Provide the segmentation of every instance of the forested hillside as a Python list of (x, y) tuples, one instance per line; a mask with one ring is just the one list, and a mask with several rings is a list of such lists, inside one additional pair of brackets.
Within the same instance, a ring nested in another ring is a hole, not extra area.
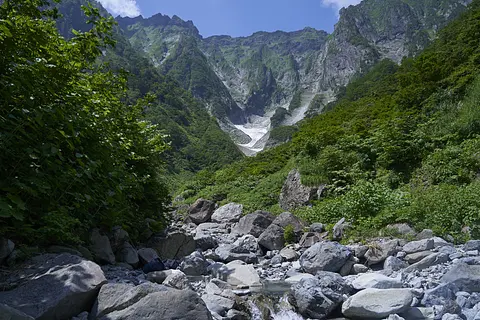
[(298, 168), (302, 176), (302, 183), (312, 186), (326, 185), (321, 200), (314, 202), (312, 206), (299, 209), (296, 213), (311, 222), (334, 223), (343, 217), (354, 222), (356, 232), (364, 234), (395, 222), (409, 222), (419, 229), (429, 227), (439, 234), (450, 234), (458, 238), (480, 235), (480, 208), (478, 176), (480, 172), (480, 78), (478, 74), (480, 63), (480, 2), (476, 0), (470, 6), (470, 10), (441, 31), (437, 40), (416, 58), (404, 59), (399, 67), (390, 60), (382, 60), (366, 75), (350, 83), (342, 93), (337, 102), (328, 106), (329, 111), (304, 122), (289, 143), (233, 164), (217, 172), (199, 174), (197, 180), (184, 186), (184, 194), (190, 201), (198, 197), (214, 198), (218, 197), (245, 204), (250, 212), (259, 209), (279, 212), (278, 195), (288, 173), (293, 168)]

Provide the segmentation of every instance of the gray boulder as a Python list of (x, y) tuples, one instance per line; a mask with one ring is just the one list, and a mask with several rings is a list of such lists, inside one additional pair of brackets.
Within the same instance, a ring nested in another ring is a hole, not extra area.
[(101, 288), (95, 303), (90, 313), (91, 319), (98, 319), (112, 312), (125, 309), (136, 303), (148, 295), (155, 292), (167, 291), (169, 289), (161, 285), (147, 282), (135, 287), (133, 284), (114, 283), (106, 284)]
[(233, 261), (238, 260), (242, 261), (246, 263), (256, 263), (258, 260), (256, 253), (245, 250), (242, 251), (243, 247), (238, 247), (233, 244), (221, 244), (215, 251), (215, 253), (221, 261), (225, 262), (229, 262)]
[(310, 225), (309, 230), (311, 232), (317, 233), (321, 233), (325, 231), (325, 225), (321, 223), (314, 223)]
[(188, 219), (192, 222), (198, 225), (199, 224), (204, 223), (210, 221), (212, 215), (216, 208), (215, 202), (199, 198), (194, 204), (189, 207), (188, 212)]
[(258, 286), (261, 284), (259, 275), (252, 265), (248, 264), (248, 265), (240, 261), (233, 261), (221, 267), (223, 273), (226, 277), (225, 281), (232, 286)]
[(326, 238), (327, 234), (328, 233), (322, 233), (324, 234), (313, 232), (307, 232), (305, 233), (304, 233), (299, 241), (300, 246), (303, 248), (308, 248), (314, 245), (314, 244), (324, 240)]
[(268, 227), (274, 220), (275, 218), (271, 213), (263, 211), (256, 211), (256, 212), (246, 215), (240, 219), (237, 225), (232, 231), (232, 233), (240, 235), (244, 235), (249, 234), (255, 237), (259, 237)]
[(130, 240), (129, 235), (127, 231), (123, 230), (121, 226), (116, 226), (112, 228), (111, 239), (110, 238), (111, 247), (114, 253), (115, 253), (122, 248), (124, 244)]
[(303, 232), (305, 225), (302, 220), (301, 220), (290, 212), (284, 212), (277, 216), (273, 222), (271, 223), (277, 225), (283, 228), (289, 226), (293, 227), (293, 230), (296, 235), (300, 236)]
[(141, 320), (153, 320), (157, 319), (168, 320), (188, 319), (205, 320), (211, 320), (212, 317), (205, 304), (201, 298), (194, 292), (190, 290), (171, 290), (167, 291), (151, 293), (136, 303), (123, 310), (111, 312), (101, 320), (128, 320), (132, 319)]
[(0, 304), (0, 320), (34, 320), (34, 318), (20, 311), (6, 305), (2, 304)]
[(480, 240), (470, 240), (465, 243), (464, 248), (465, 251), (470, 251), (479, 250), (480, 252)]
[(458, 288), (463, 291), (470, 292), (480, 292), (480, 265), (469, 265), (462, 263), (458, 263), (452, 266), (452, 267), (441, 279), (442, 283), (451, 284), (455, 285)]
[(202, 253), (198, 251), (196, 251), (184, 258), (179, 267), (179, 269), (187, 275), (192, 276), (199, 276), (207, 274), (208, 263)]
[(424, 251), (433, 249), (434, 247), (434, 240), (432, 239), (424, 239), (422, 240), (421, 240), (409, 242), (403, 246), (403, 251), (407, 253), (407, 254), (412, 253)]
[(93, 229), (90, 236), (90, 250), (94, 257), (95, 261), (100, 263), (111, 264), (115, 264), (115, 256), (112, 249), (109, 238), (105, 235), (101, 235), (99, 229)]
[(388, 277), (379, 273), (369, 273), (361, 275), (352, 282), (352, 286), (357, 290), (361, 290), (370, 288), (381, 289), (385, 289), (402, 288), (402, 283), (400, 279)]
[(344, 300), (344, 296), (350, 293), (351, 289), (345, 282), (341, 276), (335, 273), (327, 272), (320, 272), (316, 278), (305, 278), (293, 286), (291, 290), (291, 302), (303, 316), (315, 319), (323, 319), (330, 315)]
[(0, 303), (7, 305), (20, 311), (34, 318), (47, 319), (67, 319), (75, 316), (84, 311), (90, 310), (100, 289), (107, 281), (101, 269), (97, 264), (80, 258), (80, 257), (65, 254), (58, 257), (52, 261), (71, 262), (54, 265), (43, 273), (37, 275), (15, 289), (10, 291), (0, 292)]
[(459, 290), (455, 284), (449, 283), (445, 283), (447, 284), (442, 284), (426, 291), (422, 299), (421, 304), (427, 307), (430, 307), (440, 305), (446, 305), (448, 302), (456, 300), (456, 294)]
[(150, 248), (142, 248), (137, 251), (140, 261), (144, 264), (145, 264), (155, 259), (159, 258), (157, 253), (154, 249)]
[(284, 247), (285, 243), (284, 232), (284, 228), (272, 223), (260, 236), (258, 242), (261, 246), (269, 250), (280, 250)]
[(152, 237), (148, 243), (148, 247), (155, 249), (159, 255), (163, 259), (179, 259), (184, 257), (190, 254), (195, 251), (196, 247), (195, 240), (192, 236), (180, 231), (169, 233), (166, 237), (158, 236)]
[(0, 238), (0, 265), (7, 259), (10, 254), (14, 251), (15, 247), (14, 243), (10, 240), (4, 238)]
[(388, 256), (392, 256), (396, 254), (400, 249), (398, 240), (390, 240), (388, 241), (380, 242), (376, 242), (371, 245), (365, 254), (365, 256), (368, 265), (372, 265), (380, 263), (384, 261)]
[(387, 226), (386, 229), (395, 233), (399, 235), (412, 235), (414, 236), (416, 234), (412, 227), (405, 223), (399, 223), (397, 224), (392, 224)]
[(148, 281), (153, 282), (159, 284), (163, 284), (163, 283), (167, 277), (173, 273), (173, 270), (169, 269), (171, 270), (157, 271), (156, 271), (148, 273), (146, 277)]
[(450, 260), (448, 254), (440, 253), (436, 253), (434, 254), (426, 257), (420, 261), (416, 263), (411, 265), (405, 269), (405, 273), (409, 273), (414, 271), (417, 270), (422, 270), (432, 266), (448, 262)]
[(279, 203), (281, 208), (285, 210), (290, 210), (306, 205), (313, 200), (318, 199), (318, 194), (319, 188), (315, 188), (304, 186), (301, 182), (301, 177), (299, 172), (295, 169), (289, 173), (280, 193)]
[(406, 259), (404, 260), (410, 264), (413, 264), (418, 262), (427, 257), (433, 254), (435, 252), (429, 251), (421, 251), (415, 253), (407, 254), (404, 259)]
[(235, 223), (239, 221), (242, 216), (243, 208), (242, 204), (230, 203), (228, 204), (223, 206), (215, 210), (211, 217), (211, 220), (216, 223)]
[(290, 247), (286, 247), (281, 250), (279, 254), (282, 257), (287, 261), (292, 261), (297, 259), (298, 258), (298, 254), (294, 249)]
[(342, 306), (342, 312), (346, 317), (351, 318), (378, 319), (383, 319), (392, 314), (399, 314), (409, 309), (414, 297), (410, 290), (406, 289), (366, 289), (350, 297)]
[(200, 250), (205, 251), (209, 249), (213, 249), (217, 247), (218, 246), (218, 242), (216, 238), (212, 235), (207, 233), (197, 233), (194, 238), (195, 244), (197, 249), (202, 249)]
[(320, 242), (307, 249), (301, 256), (299, 260), (302, 269), (306, 272), (315, 275), (319, 271), (323, 271), (338, 272), (348, 260), (351, 254), (351, 252), (346, 247), (335, 242)]

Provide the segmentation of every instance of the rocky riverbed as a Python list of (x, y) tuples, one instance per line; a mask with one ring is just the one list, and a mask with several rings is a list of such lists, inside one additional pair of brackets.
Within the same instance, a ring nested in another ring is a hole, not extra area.
[(480, 319), (480, 240), (474, 240), (461, 245), (454, 245), (426, 230), (418, 234), (406, 224), (390, 226), (396, 233), (412, 241), (397, 238), (374, 239), (366, 244), (343, 245), (330, 239), (340, 239), (348, 223), (341, 219), (330, 236), (321, 224), (307, 225), (289, 212), (276, 216), (262, 211), (244, 215), (241, 205), (232, 203), (219, 208), (212, 202), (201, 199), (189, 208), (186, 220), (176, 222), (163, 234), (152, 234), (142, 247), (136, 248), (131, 244), (127, 232), (116, 227), (107, 236), (93, 229), (89, 248), (73, 248), (57, 247), (49, 248), (50, 253), (37, 256), (20, 265), (15, 263), (15, 248), (11, 241), (2, 239), (0, 250), (0, 261), (11, 266), (0, 273), (0, 319), (283, 319), (465, 319), (469, 320)]

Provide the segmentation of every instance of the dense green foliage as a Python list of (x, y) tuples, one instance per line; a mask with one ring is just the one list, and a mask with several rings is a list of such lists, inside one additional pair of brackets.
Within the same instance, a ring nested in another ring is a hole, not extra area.
[(80, 242), (83, 234), (93, 226), (110, 227), (115, 224), (123, 224), (133, 236), (147, 217), (160, 220), (169, 199), (166, 186), (159, 175), (162, 164), (160, 155), (167, 147), (156, 127), (141, 119), (144, 108), (148, 105), (148, 100), (140, 100), (134, 105), (126, 104), (126, 81), (124, 77), (109, 71), (95, 63), (105, 46), (114, 44), (111, 33), (113, 20), (100, 17), (98, 8), (83, 7), (93, 26), (88, 32), (76, 32), (70, 41), (60, 35), (55, 24), (56, 10), (46, 10), (48, 3), (41, 0), (5, 1), (0, 7), (0, 128), (0, 223), (0, 233), (25, 243), (39, 243)]
[(243, 160), (217, 172), (207, 180), (200, 180), (188, 186), (192, 200), (197, 195), (208, 197), (223, 189), (225, 201), (243, 201), (247, 210), (266, 209), (278, 211), (278, 195), (286, 174), (293, 166), (300, 169), (303, 183), (309, 185), (327, 184), (323, 199), (310, 207), (299, 210), (298, 214), (311, 222), (334, 223), (342, 217), (352, 221), (355, 229), (352, 233), (380, 229), (393, 222), (409, 222), (419, 229), (429, 227), (439, 234), (450, 234), (459, 239), (479, 236), (480, 212), (478, 208), (480, 157), (478, 152), (480, 141), (480, 1), (474, 0), (468, 11), (439, 33), (439, 38), (418, 57), (405, 59), (400, 66), (386, 60), (379, 63), (369, 72), (353, 81), (342, 91), (337, 102), (327, 106), (328, 112), (305, 121), (294, 136), (292, 142), (259, 154), (256, 158)]

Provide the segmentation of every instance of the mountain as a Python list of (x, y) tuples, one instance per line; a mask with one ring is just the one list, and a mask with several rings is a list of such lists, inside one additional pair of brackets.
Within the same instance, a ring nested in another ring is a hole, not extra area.
[(202, 37), (191, 21), (186, 22), (175, 16), (171, 18), (160, 14), (147, 18), (116, 18), (132, 46), (143, 51), (162, 74), (170, 75), (205, 103), (209, 112), (217, 118), (222, 129), (227, 132), (246, 154), (253, 154), (263, 149), (268, 142), (271, 129), (292, 125), (307, 117), (321, 112), (328, 103), (336, 99), (342, 87), (346, 86), (354, 77), (365, 73), (380, 60), (387, 58), (399, 64), (404, 57), (415, 56), (433, 40), (439, 30), (465, 10), (471, 0), (365, 0), (357, 6), (350, 6), (341, 10), (339, 20), (332, 34), (310, 28), (294, 32), (258, 32), (248, 37), (234, 38), (227, 36)]
[[(116, 42), (115, 47), (106, 49), (102, 60), (107, 63), (111, 69), (117, 71), (122, 69), (128, 72), (128, 81), (127, 85), (129, 100), (133, 102), (149, 93), (153, 93), (157, 98), (152, 107), (145, 110), (145, 117), (157, 125), (166, 135), (166, 139), (170, 144), (170, 148), (166, 153), (169, 173), (176, 174), (190, 172), (196, 172), (203, 169), (217, 169), (242, 157), (241, 153), (228, 136), (220, 128), (216, 121), (207, 111), (207, 107), (200, 101), (192, 97), (188, 90), (195, 92), (195, 86), (182, 87), (186, 80), (175, 76), (174, 71), (163, 74), (156, 68), (161, 60), (157, 60), (152, 56), (146, 55), (136, 42), (126, 40), (133, 32), (124, 31), (121, 20), (118, 27), (114, 28), (113, 36)], [(92, 25), (87, 24), (81, 6), (87, 4), (87, 0), (64, 0), (57, 6), (62, 16), (57, 22), (57, 26), (61, 34), (68, 38), (72, 36), (72, 29), (86, 31), (90, 29)], [(157, 15), (148, 21), (155, 26), (165, 26), (162, 30), (162, 44), (167, 45), (169, 38), (181, 38), (184, 30), (186, 35), (198, 35), (198, 31), (191, 22), (184, 22), (177, 17), (170, 18), (161, 15)], [(182, 51), (179, 47), (173, 54), (178, 62), (175, 67), (180, 66)], [(183, 60), (194, 66), (200, 65), (193, 57), (188, 55)], [(107, 16), (108, 12), (102, 8), (97, 2), (96, 5), (102, 15)], [(142, 30), (147, 33), (149, 28), (147, 23)], [(156, 49), (152, 52), (160, 54), (161, 49)], [(208, 84), (206, 88), (214, 88), (213, 84)], [(190, 52), (191, 48), (186, 48), (185, 52)]]

